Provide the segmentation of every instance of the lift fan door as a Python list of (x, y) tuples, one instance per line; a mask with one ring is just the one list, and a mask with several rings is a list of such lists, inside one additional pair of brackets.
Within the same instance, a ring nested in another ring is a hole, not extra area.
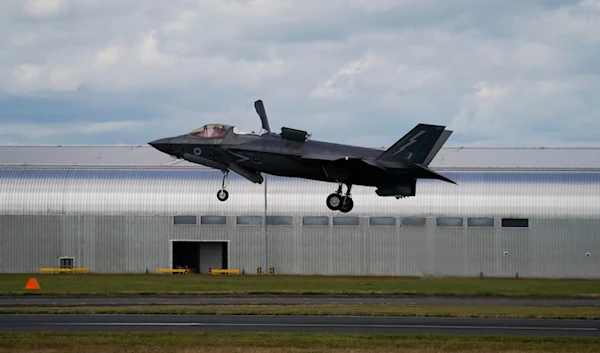
[(309, 139), (311, 135), (309, 132), (302, 130), (295, 129), (284, 127), (282, 127), (281, 137), (284, 139), (299, 142), (305, 142)]

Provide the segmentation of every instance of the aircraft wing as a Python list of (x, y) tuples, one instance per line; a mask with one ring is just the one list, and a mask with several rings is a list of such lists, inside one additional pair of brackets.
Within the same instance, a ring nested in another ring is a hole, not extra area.
[(324, 161), (332, 161), (341, 160), (347, 158), (344, 156), (327, 154), (307, 153), (302, 155), (301, 156), (302, 159), (308, 159)]
[(254, 183), (262, 184), (263, 180), (263, 176), (259, 173), (244, 167), (234, 162), (230, 162), (228, 166), (230, 170), (245, 178), (250, 181)]
[(352, 163), (353, 168), (362, 166), (369, 167), (374, 167), (386, 171), (392, 171), (395, 169), (410, 169), (412, 168), (418, 170), (420, 174), (425, 175), (431, 178), (445, 181), (450, 183), (457, 184), (454, 181), (436, 172), (425, 166), (414, 163), (407, 163), (399, 161), (393, 161), (374, 159), (366, 159), (349, 157), (337, 155), (317, 154), (305, 154), (300, 158), (334, 162), (345, 162)]
[(226, 164), (219, 163), (207, 158), (194, 155), (192, 154), (186, 153), (182, 156), (187, 160), (194, 163), (204, 165), (208, 167), (225, 171), (231, 170), (232, 171), (252, 182), (260, 184), (263, 182), (263, 178), (260, 173), (255, 172), (244, 167), (240, 165), (233, 161), (226, 165)]
[(358, 166), (361, 164), (366, 167), (375, 167), (384, 170), (388, 170), (381, 164), (385, 164), (378, 161), (353, 157), (349, 157), (340, 155), (322, 154), (308, 153), (301, 156), (302, 159), (306, 159), (323, 161), (328, 162), (345, 162), (352, 163), (353, 166)]
[(419, 170), (420, 174), (428, 177), (434, 179), (442, 180), (450, 183), (457, 184), (454, 181), (434, 171), (426, 166), (420, 164), (414, 163), (407, 164), (402, 162), (389, 161), (373, 160), (363, 160), (364, 163), (386, 170), (413, 168)]

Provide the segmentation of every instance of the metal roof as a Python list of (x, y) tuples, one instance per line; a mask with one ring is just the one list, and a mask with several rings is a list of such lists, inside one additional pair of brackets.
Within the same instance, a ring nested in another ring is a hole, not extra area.
[(454, 168), (499, 169), (553, 169), (574, 170), (587, 169), (596, 170), (600, 169), (600, 148), (507, 148), (455, 147), (451, 148), (447, 147), (442, 149), (434, 159), (430, 165), (435, 168)]
[[(228, 188), (231, 197), (225, 202), (218, 201), (216, 195), (221, 185), (221, 173), (215, 169), (150, 167), (141, 168), (2, 167), (0, 171), (0, 214), (40, 214), (45, 215), (68, 214), (93, 215), (166, 215), (179, 214), (210, 215), (262, 215), (264, 211), (264, 186), (252, 183), (234, 174), (230, 176)], [(373, 187), (353, 186), (352, 193), (355, 206), (350, 216), (373, 215), (392, 216), (506, 217), (567, 218), (597, 218), (600, 213), (600, 171), (442, 171), (444, 175), (456, 181), (457, 185), (435, 180), (420, 180), (417, 184), (417, 196), (401, 199), (377, 196)], [(275, 215), (344, 215), (330, 210), (325, 205), (326, 196), (335, 191), (336, 184), (309, 180), (268, 176), (268, 213)]]
[[(582, 170), (600, 170), (600, 147), (596, 148), (492, 148), (470, 147), (444, 147), (433, 160), (430, 167), (440, 169), (483, 169)], [(94, 146), (80, 145), (60, 146), (52, 145), (46, 146), (0, 146), (0, 166), (22, 166), (26, 165), (35, 166), (45, 165), (52, 166), (97, 166), (150, 167), (163, 166), (186, 167), (203, 167), (181, 160), (177, 160), (146, 145), (106, 145)]]

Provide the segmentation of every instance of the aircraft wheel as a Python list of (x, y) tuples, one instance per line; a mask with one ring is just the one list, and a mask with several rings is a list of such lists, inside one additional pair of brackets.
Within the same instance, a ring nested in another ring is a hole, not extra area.
[(353, 208), (353, 202), (352, 198), (346, 198), (346, 200), (341, 206), (339, 210), (344, 213), (346, 213), (350, 212)]
[(219, 190), (217, 194), (217, 198), (221, 201), (223, 201), (227, 200), (229, 195), (228, 194), (227, 190)]
[(328, 197), (326, 201), (327, 206), (329, 209), (334, 211), (339, 210), (342, 203), (342, 196), (336, 193), (331, 193)]

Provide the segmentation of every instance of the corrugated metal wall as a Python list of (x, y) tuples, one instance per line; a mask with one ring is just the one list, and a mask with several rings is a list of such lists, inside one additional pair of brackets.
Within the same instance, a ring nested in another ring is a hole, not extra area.
[[(437, 227), (435, 218), (427, 218), (425, 226), (371, 226), (367, 217), (360, 219), (360, 226), (312, 226), (302, 225), (301, 217), (293, 219), (293, 225), (268, 226), (270, 263), (279, 274), (382, 275), (417, 276), (499, 276), (503, 277), (600, 278), (600, 220), (572, 219), (568, 220), (546, 219), (531, 220), (528, 228), (502, 228), (497, 218), (495, 228), (470, 228), (465, 223), (460, 227)], [(171, 240), (229, 241), (229, 268), (242, 268), (246, 273), (255, 273), (257, 266), (264, 266), (264, 228), (260, 225), (235, 225), (235, 217), (228, 217), (227, 225), (174, 225), (172, 216), (74, 216), (66, 215), (44, 216), (0, 216), (2, 246), (0, 250), (0, 273), (38, 272), (40, 267), (57, 267), (61, 256), (75, 257), (75, 266), (88, 268), (96, 273), (155, 273), (157, 268), (170, 267), (172, 259)]]
[[(510, 276), (533, 277), (574, 277), (587, 278), (600, 277), (600, 172), (584, 171), (448, 171), (444, 174), (459, 183), (454, 185), (438, 181), (418, 181), (417, 197), (400, 200), (378, 197), (373, 188), (353, 187), (355, 209), (348, 215), (329, 211), (325, 205), (325, 197), (335, 189), (335, 185), (301, 179), (268, 177), (268, 215), (293, 217), (291, 224), (269, 225), (269, 262), (282, 274), (397, 275)], [(257, 216), (261, 223), (264, 210), (263, 187), (231, 174), (229, 186), (230, 198), (224, 203), (215, 198), (220, 185), (220, 173), (209, 169), (129, 168), (62, 168), (9, 167), (0, 169), (0, 272), (36, 272), (41, 267), (57, 267), (61, 256), (74, 256), (76, 265), (102, 273), (141, 273), (172, 265), (172, 240), (228, 241), (228, 265), (254, 274), (257, 266), (264, 266), (264, 229), (262, 225), (236, 225), (236, 216)], [(216, 215), (227, 216), (227, 225), (174, 225), (173, 215)], [(529, 226), (525, 228), (506, 228), (501, 225), (501, 217), (529, 218)], [(495, 217), (495, 227), (474, 227), (468, 225), (468, 217)], [(391, 216), (396, 218), (395, 226), (374, 226), (369, 223), (370, 216)], [(303, 216), (327, 216), (327, 226), (303, 224)], [(464, 219), (450, 227), (437, 226), (436, 217), (459, 217)], [(402, 217), (428, 217), (424, 226), (411, 226)], [(358, 225), (339, 226), (338, 222), (352, 216), (360, 216)]]
[[(234, 174), (230, 174), (229, 199), (225, 202), (219, 202), (215, 196), (221, 185), (220, 172), (208, 169), (132, 168), (45, 168), (7, 167), (0, 169), (0, 214), (157, 215), (166, 215), (209, 212), (221, 215), (262, 214), (264, 206), (263, 185), (254, 184)], [(354, 215), (460, 216), (465, 217), (490, 216), (509, 217), (582, 218), (598, 219), (600, 212), (600, 172), (581, 171), (448, 171), (442, 173), (459, 183), (455, 185), (437, 180), (419, 180), (417, 184), (417, 196), (399, 200), (392, 197), (378, 197), (374, 187), (353, 186)], [(268, 176), (268, 207), (273, 214), (300, 215), (312, 214), (333, 216), (338, 213), (329, 211), (325, 204), (326, 197), (338, 188), (335, 184), (295, 178), (284, 178)]]

